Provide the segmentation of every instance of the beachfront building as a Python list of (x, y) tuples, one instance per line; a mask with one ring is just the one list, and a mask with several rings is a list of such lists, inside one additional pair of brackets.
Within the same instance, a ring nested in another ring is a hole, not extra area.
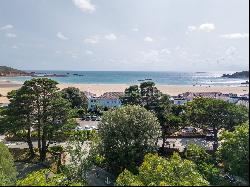
[(249, 94), (246, 94), (239, 96), (236, 94), (231, 93), (227, 94), (226, 94), (219, 92), (186, 92), (182, 94), (180, 94), (177, 96), (170, 97), (173, 104), (178, 105), (184, 105), (185, 103), (193, 101), (196, 98), (202, 97), (207, 98), (219, 99), (222, 100), (239, 105), (243, 105), (249, 108)]
[(173, 103), (171, 104), (178, 105), (183, 105), (187, 103), (189, 101), (187, 99), (179, 97), (174, 97), (176, 96), (172, 97), (171, 96), (170, 101)]
[(101, 107), (105, 109), (113, 108), (117, 108), (121, 106), (122, 104), (120, 98), (120, 97), (124, 95), (124, 93), (122, 92), (107, 92), (102, 95), (98, 97), (94, 96), (88, 97), (88, 110), (94, 111), (97, 107)]

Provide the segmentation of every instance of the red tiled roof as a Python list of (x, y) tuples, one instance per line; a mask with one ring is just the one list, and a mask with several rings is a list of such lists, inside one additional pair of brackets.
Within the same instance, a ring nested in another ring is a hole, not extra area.
[(107, 92), (105, 93), (99, 97), (97, 98), (100, 99), (118, 99), (125, 94), (122, 92)]

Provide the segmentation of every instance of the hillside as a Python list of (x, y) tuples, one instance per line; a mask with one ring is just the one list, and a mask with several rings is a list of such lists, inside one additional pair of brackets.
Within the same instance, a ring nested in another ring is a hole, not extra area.
[(244, 71), (240, 72), (237, 72), (230, 75), (231, 74), (223, 74), (222, 78), (223, 77), (232, 78), (249, 78), (249, 71)]
[(24, 71), (18, 70), (10, 67), (4, 66), (0, 66), (0, 76), (5, 77), (20, 76), (24, 76), (29, 75), (31, 74)]

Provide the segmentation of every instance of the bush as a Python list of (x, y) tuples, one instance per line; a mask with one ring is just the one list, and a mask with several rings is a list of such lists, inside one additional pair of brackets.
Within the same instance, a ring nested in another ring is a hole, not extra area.
[(136, 167), (141, 163), (145, 154), (151, 152), (157, 152), (157, 144), (156, 146), (157, 139), (160, 135), (160, 125), (157, 119), (154, 114), (148, 111), (144, 108), (139, 106), (132, 106), (128, 105), (115, 110), (111, 110), (104, 113), (101, 123), (99, 125), (99, 129), (100, 147), (101, 155), (105, 157), (107, 164), (108, 168), (112, 170), (115, 173), (119, 173), (126, 168), (132, 171), (136, 171), (138, 169)]
[(15, 184), (17, 172), (16, 171), (16, 167), (15, 169), (13, 158), (7, 147), (1, 142), (0, 143), (0, 186), (6, 186)]

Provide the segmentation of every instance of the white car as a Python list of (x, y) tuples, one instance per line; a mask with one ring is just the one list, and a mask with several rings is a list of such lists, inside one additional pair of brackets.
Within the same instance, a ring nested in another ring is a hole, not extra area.
[(78, 126), (74, 129), (77, 130), (84, 130), (81, 126)]
[(96, 121), (101, 121), (101, 117), (99, 115), (96, 119)]
[(85, 126), (84, 130), (93, 130), (92, 127), (86, 126)]
[(94, 126), (91, 126), (92, 130), (98, 130), (98, 128)]

